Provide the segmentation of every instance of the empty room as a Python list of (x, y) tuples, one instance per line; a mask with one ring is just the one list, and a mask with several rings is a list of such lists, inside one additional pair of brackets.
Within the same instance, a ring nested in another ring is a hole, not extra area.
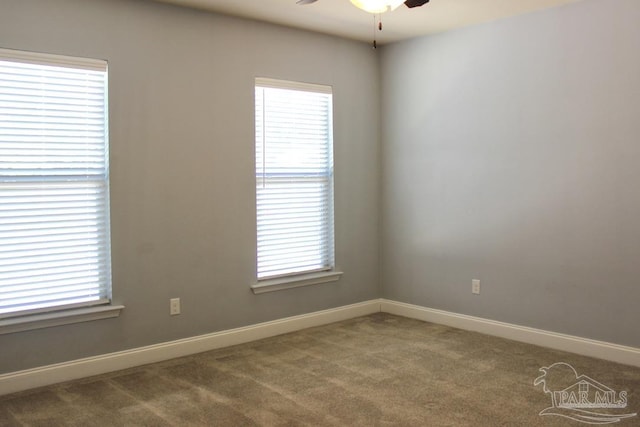
[(521, 426), (640, 425), (640, 0), (257, 0), (0, 0), (0, 426)]

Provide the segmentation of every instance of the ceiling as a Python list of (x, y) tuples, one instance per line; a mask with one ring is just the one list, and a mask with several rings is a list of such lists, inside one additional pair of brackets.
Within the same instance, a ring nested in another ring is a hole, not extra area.
[[(373, 15), (356, 8), (347, 0), (319, 0), (312, 4), (301, 6), (296, 4), (296, 0), (155, 0), (157, 1), (206, 10), (289, 26), (364, 41), (372, 41), (374, 30), (374, 20)], [(394, 11), (382, 14), (383, 31), (376, 33), (379, 45), (424, 35), (431, 34), (561, 5), (580, 0), (433, 0), (422, 7), (409, 9), (403, 5)]]

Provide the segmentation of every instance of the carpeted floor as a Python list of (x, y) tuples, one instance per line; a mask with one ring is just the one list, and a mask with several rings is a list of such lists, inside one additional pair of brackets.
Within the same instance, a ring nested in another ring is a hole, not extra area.
[[(572, 365), (579, 375), (585, 375), (614, 390), (627, 392), (627, 408), (606, 410), (611, 414), (640, 413), (640, 369), (395, 316), (380, 313), (372, 315), (224, 349), (8, 396), (0, 397), (0, 426), (379, 426), (575, 426), (586, 425), (561, 416), (538, 414), (551, 405), (551, 395), (544, 392), (542, 383), (534, 387), (534, 380), (542, 375), (539, 369), (561, 361)], [(640, 426), (640, 417), (634, 416), (623, 420), (616, 426)], [(548, 380), (547, 388), (555, 387)]]

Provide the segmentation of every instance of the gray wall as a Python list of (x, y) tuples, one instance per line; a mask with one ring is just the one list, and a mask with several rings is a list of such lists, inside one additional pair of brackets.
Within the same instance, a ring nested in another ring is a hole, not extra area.
[[(144, 1), (120, 0), (2, 0), (0, 6), (0, 43), (2, 47), (105, 59), (109, 60), (110, 110), (112, 245), (114, 302), (127, 306), (120, 318), (0, 336), (0, 373), (173, 340), (368, 300), (379, 296), (378, 246), (379, 238), (379, 131), (371, 125), (379, 122), (377, 57), (367, 44)], [(339, 282), (255, 296), (248, 288), (255, 276), (255, 213), (253, 93), (255, 75), (333, 85), (334, 91), (336, 254), (338, 268), (346, 273)], [(170, 296), (182, 298), (182, 315), (170, 318), (167, 307)]]
[[(571, 5), (384, 47), (381, 61), (383, 137), (382, 255), (383, 293), (387, 298), (445, 310), (639, 347), (640, 297), (640, 6), (639, 0), (586, 0)], [(471, 294), (471, 279), (481, 279), (481, 296)]]
[[(113, 269), (115, 302), (127, 305), (120, 318), (0, 336), (0, 373), (173, 340), (371, 299), (381, 295), (400, 301), (640, 347), (637, 331), (640, 266), (640, 167), (640, 119), (640, 3), (636, 0), (588, 0), (560, 8), (383, 47), (379, 59), (367, 44), (149, 2), (126, 0), (2, 0), (0, 7), (0, 47), (12, 48), (108, 59), (110, 68)], [(253, 77), (260, 76), (329, 84), (334, 87), (337, 263), (345, 273), (340, 282), (256, 296), (248, 288), (255, 274), (253, 147)], [(173, 318), (168, 315), (168, 298), (182, 297), (183, 314)], [(482, 295), (471, 295), (471, 278), (482, 279)], [(382, 116), (377, 96), (382, 81)], [(384, 124), (380, 151), (378, 123)]]

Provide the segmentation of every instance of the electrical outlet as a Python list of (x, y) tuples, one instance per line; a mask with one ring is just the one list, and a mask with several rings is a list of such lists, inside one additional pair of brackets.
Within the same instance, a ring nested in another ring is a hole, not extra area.
[(480, 280), (474, 279), (472, 281), (472, 293), (475, 294), (480, 294)]
[(181, 307), (180, 298), (173, 298), (171, 299), (170, 300), (170, 315), (179, 315), (181, 312)]

